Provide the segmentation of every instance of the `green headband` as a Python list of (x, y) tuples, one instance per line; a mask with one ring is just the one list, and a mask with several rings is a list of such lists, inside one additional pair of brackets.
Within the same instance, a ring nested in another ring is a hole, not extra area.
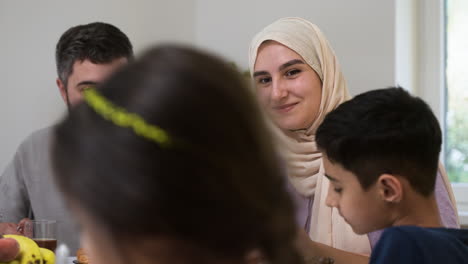
[(118, 126), (126, 128), (129, 127), (138, 135), (157, 143), (163, 147), (167, 147), (171, 145), (171, 140), (168, 134), (162, 129), (160, 127), (149, 124), (141, 117), (137, 114), (128, 112), (126, 109), (115, 105), (104, 97), (94, 88), (89, 88), (84, 90), (84, 99), (87, 103), (94, 111), (105, 119), (113, 123)]

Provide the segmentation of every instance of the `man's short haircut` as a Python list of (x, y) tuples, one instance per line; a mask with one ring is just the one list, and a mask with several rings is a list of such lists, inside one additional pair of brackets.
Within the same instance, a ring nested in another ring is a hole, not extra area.
[(88, 60), (95, 64), (104, 64), (109, 63), (116, 59), (124, 57), (130, 60), (133, 56), (133, 50), (132, 45), (129, 39), (121, 30), (114, 26), (106, 23), (98, 22), (88, 24), (75, 26), (67, 30), (60, 38), (56, 47), (56, 63), (58, 76), (65, 86), (67, 86), (68, 78), (72, 73), (73, 65), (76, 61), (81, 61)]
[(427, 196), (433, 193), (437, 172), (438, 162), (442, 139), (439, 123), (428, 105), (421, 99), (410, 95), (407, 91), (399, 87), (390, 88), (371, 91), (358, 95), (353, 99), (342, 104), (336, 109), (328, 114), (316, 133), (316, 138), (319, 149), (323, 152), (332, 163), (336, 163), (357, 176), (362, 188), (366, 190), (375, 183), (381, 174), (388, 173), (406, 178), (414, 189), (422, 195)]

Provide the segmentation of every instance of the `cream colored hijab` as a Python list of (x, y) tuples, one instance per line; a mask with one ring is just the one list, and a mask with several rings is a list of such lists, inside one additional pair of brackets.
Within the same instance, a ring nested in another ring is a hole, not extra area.
[(280, 19), (266, 27), (254, 37), (251, 43), (249, 55), (249, 63), (250, 71), (253, 75), (258, 50), (262, 43), (268, 40), (272, 40), (281, 43), (297, 53), (312, 67), (322, 80), (322, 98), (317, 118), (307, 129), (285, 133), (275, 126), (271, 126), (279, 142), (280, 152), (287, 161), (288, 174), (290, 182), (301, 195), (314, 198), (310, 227), (310, 236), (312, 240), (326, 244), (339, 249), (362, 254), (370, 254), (370, 244), (367, 235), (361, 236), (355, 234), (350, 227), (338, 213), (336, 209), (332, 209), (326, 206), (325, 201), (330, 182), (323, 175), (322, 155), (317, 149), (315, 138), (315, 132), (327, 114), (343, 102), (350, 99), (345, 80), (334, 52), (323, 34), (317, 26), (304, 19), (291, 17)]

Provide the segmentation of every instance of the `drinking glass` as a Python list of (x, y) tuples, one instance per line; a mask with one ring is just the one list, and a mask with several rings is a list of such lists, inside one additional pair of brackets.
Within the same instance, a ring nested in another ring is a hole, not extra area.
[(57, 245), (57, 220), (31, 220), (25, 223), (25, 233), (33, 240), (40, 246), (38, 247), (46, 248), (50, 250), (55, 252)]

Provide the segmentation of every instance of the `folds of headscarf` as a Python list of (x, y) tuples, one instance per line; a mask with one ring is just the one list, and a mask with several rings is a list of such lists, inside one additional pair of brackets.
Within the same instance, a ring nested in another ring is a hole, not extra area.
[(318, 151), (315, 139), (315, 132), (328, 113), (333, 110), (340, 104), (350, 98), (345, 80), (334, 52), (323, 34), (317, 26), (304, 19), (291, 17), (279, 19), (265, 28), (254, 37), (251, 43), (249, 54), (249, 63), (250, 71), (253, 75), (258, 50), (264, 41), (275, 41), (289, 48), (299, 54), (311, 68), (315, 70), (322, 82), (322, 95), (320, 107), (317, 117), (309, 127), (299, 131), (283, 131), (274, 125), (270, 125), (278, 141), (279, 150), (287, 162), (288, 178), (297, 191), (305, 197), (310, 197), (314, 199), (311, 215), (310, 232), (311, 239), (346, 251), (364, 254), (370, 254), (370, 246), (368, 237), (356, 235), (336, 210), (326, 206), (325, 201), (330, 182), (323, 175), (322, 154)]

